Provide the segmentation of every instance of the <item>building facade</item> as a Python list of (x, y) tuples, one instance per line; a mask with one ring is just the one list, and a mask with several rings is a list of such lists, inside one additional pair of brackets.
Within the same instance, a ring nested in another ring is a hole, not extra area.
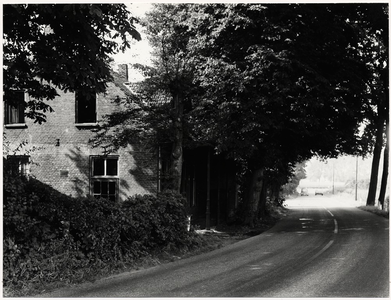
[[(109, 83), (105, 94), (91, 95), (90, 99), (85, 99), (76, 93), (57, 91), (59, 95), (48, 103), (54, 111), (46, 114), (46, 122), (39, 124), (25, 117), (23, 107), (11, 107), (4, 102), (4, 136), (3, 154), (7, 167), (5, 171), (30, 176), (68, 196), (77, 197), (92, 196), (98, 198), (106, 198), (112, 201), (123, 201), (136, 194), (155, 194), (163, 188), (171, 146), (168, 145), (166, 156), (162, 155), (162, 147), (158, 147), (156, 152), (147, 151), (137, 145), (130, 145), (112, 152), (105, 148), (94, 147), (92, 141), (96, 136), (96, 130), (104, 116), (123, 109), (117, 98), (123, 99), (129, 95), (128, 72), (126, 65), (121, 65), (115, 81)], [(184, 149), (184, 157), (181, 192), (186, 199), (186, 211), (192, 216), (194, 221), (202, 225), (207, 218), (213, 226), (228, 221), (237, 208), (238, 202), (235, 166), (233, 162), (226, 159), (221, 155), (213, 155), (213, 151), (207, 147), (197, 147), (193, 149)], [(4, 97), (30, 97), (27, 93), (18, 91), (10, 95), (5, 94)]]
[[(117, 201), (122, 201), (135, 194), (149, 194), (157, 192), (157, 164), (156, 155), (145, 151), (135, 145), (120, 149), (116, 152), (107, 155), (104, 148), (94, 148), (89, 141), (94, 137), (96, 128), (104, 116), (122, 108), (114, 100), (126, 96), (123, 88), (117, 83), (108, 83), (106, 94), (91, 95), (90, 99), (86, 99), (75, 93), (58, 91), (59, 96), (48, 103), (55, 111), (46, 114), (46, 122), (41, 124), (36, 123), (32, 120), (24, 117), (23, 108), (9, 106), (4, 101), (4, 138), (3, 155), (14, 171), (31, 176), (65, 194), (75, 197), (90, 195), (96, 197), (102, 197)], [(30, 97), (27, 93), (19, 91), (9, 95), (5, 94), (4, 97)]]

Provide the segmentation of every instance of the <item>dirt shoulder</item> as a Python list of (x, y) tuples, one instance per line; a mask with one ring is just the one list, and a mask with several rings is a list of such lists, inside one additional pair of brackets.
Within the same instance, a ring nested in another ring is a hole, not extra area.
[(193, 250), (185, 254), (183, 258), (189, 257), (217, 249), (260, 234), (268, 230), (274, 226), (280, 219), (286, 216), (289, 212), (288, 208), (282, 207), (277, 207), (266, 217), (258, 222), (254, 227), (245, 226), (241, 225), (226, 225), (226, 224), (214, 227), (208, 230), (204, 229), (200, 230), (195, 230), (198, 234), (202, 236), (205, 241), (204, 246)]

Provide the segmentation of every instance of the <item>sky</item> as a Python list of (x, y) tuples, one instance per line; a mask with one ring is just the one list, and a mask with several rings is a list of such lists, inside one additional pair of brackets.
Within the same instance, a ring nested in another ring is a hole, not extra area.
[[(124, 53), (121, 52), (113, 56), (114, 59), (117, 64), (128, 63), (134, 63), (149, 64), (149, 59), (150, 47), (146, 39), (143, 35), (141, 26), (137, 26), (137, 30), (138, 29), (142, 36), (142, 41), (134, 41), (132, 47)], [(145, 14), (151, 7), (151, 3), (137, 2), (133, 3), (125, 3), (131, 13), (136, 17), (142, 18)]]

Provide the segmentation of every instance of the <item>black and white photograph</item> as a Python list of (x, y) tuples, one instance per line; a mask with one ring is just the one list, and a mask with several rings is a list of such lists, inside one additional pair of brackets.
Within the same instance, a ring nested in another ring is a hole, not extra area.
[(3, 135), (2, 196), (3, 278), (2, 297), (13, 298), (390, 298), (389, 194), (389, 3), (382, 1), (312, 2), (308, 1), (212, 2), (130, 2), (2, 2), (2, 102)]

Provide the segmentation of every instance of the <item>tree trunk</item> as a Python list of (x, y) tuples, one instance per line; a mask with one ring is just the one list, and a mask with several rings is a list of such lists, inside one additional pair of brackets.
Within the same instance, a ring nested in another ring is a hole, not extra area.
[(378, 200), (382, 207), (383, 210), (384, 208), (384, 201), (386, 192), (388, 176), (389, 158), (389, 131), (388, 133), (389, 127), (389, 123), (387, 118), (386, 123), (386, 132), (385, 130), (386, 136), (386, 145), (384, 151), (383, 171), (382, 173), (381, 186), (380, 192)]
[(264, 218), (266, 215), (266, 209), (267, 193), (268, 185), (266, 180), (263, 181), (263, 183), (260, 198), (260, 203), (258, 208), (258, 212), (257, 214), (260, 219)]
[(371, 206), (375, 205), (376, 192), (377, 188), (378, 174), (380, 159), (382, 148), (383, 141), (384, 119), (379, 116), (378, 124), (377, 128), (375, 145), (373, 153), (373, 157), (372, 164), (370, 181), (369, 188), (366, 205)]
[(171, 169), (172, 175), (171, 173), (172, 179), (172, 189), (178, 192), (180, 192), (182, 174), (183, 158), (183, 151), (182, 149), (183, 145), (182, 140), (182, 136), (181, 132), (177, 131), (176, 134), (175, 140), (173, 144), (171, 158), (172, 156), (172, 165)]
[(276, 205), (277, 206), (281, 206), (280, 200), (280, 196), (281, 186), (279, 183), (274, 186), (274, 198), (273, 200)]
[(268, 184), (270, 191), (270, 195), (269, 199), (273, 202), (275, 198), (275, 192), (276, 190), (275, 185), (276, 185), (274, 181), (272, 180), (268, 182)]
[(260, 202), (261, 194), (263, 183), (263, 178), (264, 170), (265, 169), (262, 168), (255, 170), (252, 172), (251, 181), (248, 194), (247, 205), (245, 213), (245, 224), (249, 224), (252, 228), (254, 226), (254, 222), (257, 216), (259, 204)]
[(173, 121), (174, 139), (172, 146), (171, 161), (171, 188), (179, 193), (180, 193), (181, 183), (182, 177), (183, 155), (183, 105), (181, 97), (179, 92), (173, 93), (173, 113), (172, 117)]

